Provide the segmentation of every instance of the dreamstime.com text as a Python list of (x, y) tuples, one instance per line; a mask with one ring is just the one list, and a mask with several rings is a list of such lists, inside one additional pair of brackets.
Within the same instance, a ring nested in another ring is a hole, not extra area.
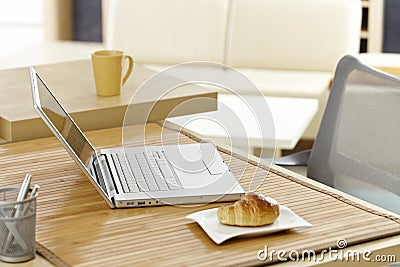
[(272, 261), (277, 259), (279, 261), (293, 261), (316, 262), (321, 262), (325, 260), (332, 261), (362, 262), (360, 261), (369, 262), (394, 263), (400, 259), (396, 259), (396, 255), (373, 255), (373, 252), (370, 250), (365, 250), (361, 251), (357, 250), (338, 250), (347, 247), (347, 242), (344, 238), (337, 241), (337, 249), (329, 247), (328, 249), (323, 250), (317, 254), (314, 250), (303, 250), (300, 252), (296, 250), (270, 250), (268, 246), (264, 246), (264, 249), (258, 251), (257, 256), (258, 260), (263, 261)]

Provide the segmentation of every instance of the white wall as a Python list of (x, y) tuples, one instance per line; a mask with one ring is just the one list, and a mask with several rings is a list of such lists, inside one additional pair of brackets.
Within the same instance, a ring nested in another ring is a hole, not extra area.
[(0, 61), (2, 57), (15, 52), (24, 47), (36, 43), (44, 41), (45, 37), (44, 16), (44, 0), (0, 0)]

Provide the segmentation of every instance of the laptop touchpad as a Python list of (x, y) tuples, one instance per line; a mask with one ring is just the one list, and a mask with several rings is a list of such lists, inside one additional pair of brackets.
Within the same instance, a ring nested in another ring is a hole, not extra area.
[(182, 160), (174, 160), (170, 161), (173, 167), (185, 173), (190, 173), (188, 174), (197, 173), (201, 173), (207, 171), (207, 169), (206, 167), (201, 160), (195, 161), (190, 161), (184, 160), (180, 159)]
[(221, 162), (221, 163), (216, 161), (212, 161), (210, 164), (206, 164), (206, 162), (202, 161), (204, 165), (207, 169), (211, 175), (219, 175), (224, 173), (227, 169), (226, 165)]

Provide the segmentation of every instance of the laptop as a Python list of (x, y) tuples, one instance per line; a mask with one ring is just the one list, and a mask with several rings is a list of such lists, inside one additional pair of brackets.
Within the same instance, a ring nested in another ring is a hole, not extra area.
[(214, 145), (210, 143), (202, 143), (179, 145), (128, 147), (119, 147), (96, 150), (34, 69), (32, 66), (30, 72), (33, 106), (40, 116), (92, 183), (111, 208), (119, 208), (202, 203), (233, 201), (239, 199), (244, 195), (244, 191), (223, 160)]

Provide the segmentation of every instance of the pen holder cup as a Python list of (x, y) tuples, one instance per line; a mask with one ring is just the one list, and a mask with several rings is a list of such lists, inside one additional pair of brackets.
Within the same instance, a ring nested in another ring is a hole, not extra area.
[(0, 260), (6, 262), (22, 262), (30, 260), (34, 258), (36, 253), (35, 233), (36, 217), (36, 196), (30, 197), (22, 201), (16, 201), (20, 187), (9, 187), (7, 188), (0, 188)]

